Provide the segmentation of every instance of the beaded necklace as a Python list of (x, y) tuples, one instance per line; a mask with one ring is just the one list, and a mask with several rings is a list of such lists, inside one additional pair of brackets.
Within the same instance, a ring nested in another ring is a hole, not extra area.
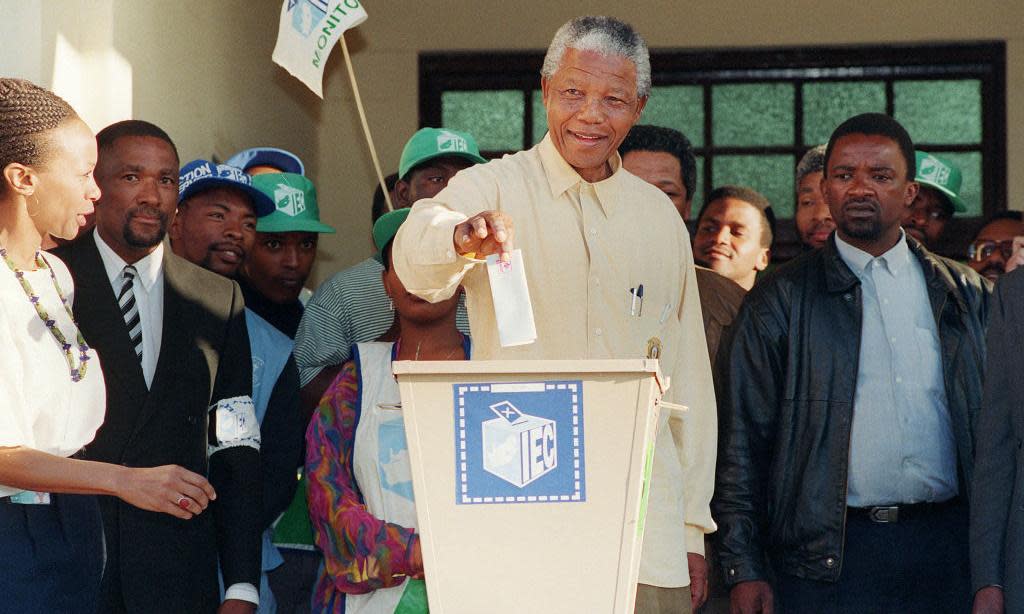
[[(78, 366), (76, 367), (72, 347), (56, 324), (55, 320), (51, 319), (41, 303), (40, 297), (36, 295), (25, 277), (24, 272), (18, 269), (4, 248), (0, 246), (0, 256), (15, 275), (25, 293), (34, 307), (39, 318), (43, 321), (50, 333), (61, 346), (70, 371), (71, 381), (76, 382), (80, 381), (86, 376), (89, 346), (85, 342), (80, 330), (77, 331), (77, 340), (79, 355)], [(36, 263), (38, 267), (49, 271), (55, 289), (73, 323), (74, 319), (72, 310), (60, 287), (53, 270), (42, 256), (41, 252), (36, 252)]]

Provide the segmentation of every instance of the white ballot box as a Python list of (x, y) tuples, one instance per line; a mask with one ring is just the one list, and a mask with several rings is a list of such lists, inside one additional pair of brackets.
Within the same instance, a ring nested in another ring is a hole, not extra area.
[(632, 614), (642, 542), (647, 489), (652, 465), (660, 399), (665, 387), (656, 360), (395, 362), (394, 371), (399, 381), (431, 614), (502, 614), (507, 613)]

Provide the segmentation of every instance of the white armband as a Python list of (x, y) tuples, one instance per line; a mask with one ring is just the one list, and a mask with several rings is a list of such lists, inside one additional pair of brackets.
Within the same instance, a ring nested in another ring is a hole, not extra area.
[(256, 416), (255, 407), (252, 400), (249, 396), (240, 396), (218, 401), (209, 411), (214, 414), (216, 444), (208, 444), (208, 455), (212, 456), (216, 452), (232, 447), (245, 446), (260, 450), (260, 426)]

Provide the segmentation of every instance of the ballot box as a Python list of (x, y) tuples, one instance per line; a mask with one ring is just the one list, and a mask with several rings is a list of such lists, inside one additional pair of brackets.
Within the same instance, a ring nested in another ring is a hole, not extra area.
[(632, 613), (635, 597), (647, 496), (661, 396), (666, 386), (656, 360), (395, 362), (394, 369), (400, 388), (431, 614)]

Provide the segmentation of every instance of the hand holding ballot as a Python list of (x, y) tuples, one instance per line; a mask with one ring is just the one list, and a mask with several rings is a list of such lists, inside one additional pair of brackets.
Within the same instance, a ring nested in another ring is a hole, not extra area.
[(488, 255), (497, 254), (505, 262), (509, 262), (509, 255), (513, 249), (514, 225), (511, 217), (501, 211), (489, 210), (477, 214), (456, 226), (453, 235), (453, 240), (456, 251), (459, 255), (474, 253), (479, 259)]

